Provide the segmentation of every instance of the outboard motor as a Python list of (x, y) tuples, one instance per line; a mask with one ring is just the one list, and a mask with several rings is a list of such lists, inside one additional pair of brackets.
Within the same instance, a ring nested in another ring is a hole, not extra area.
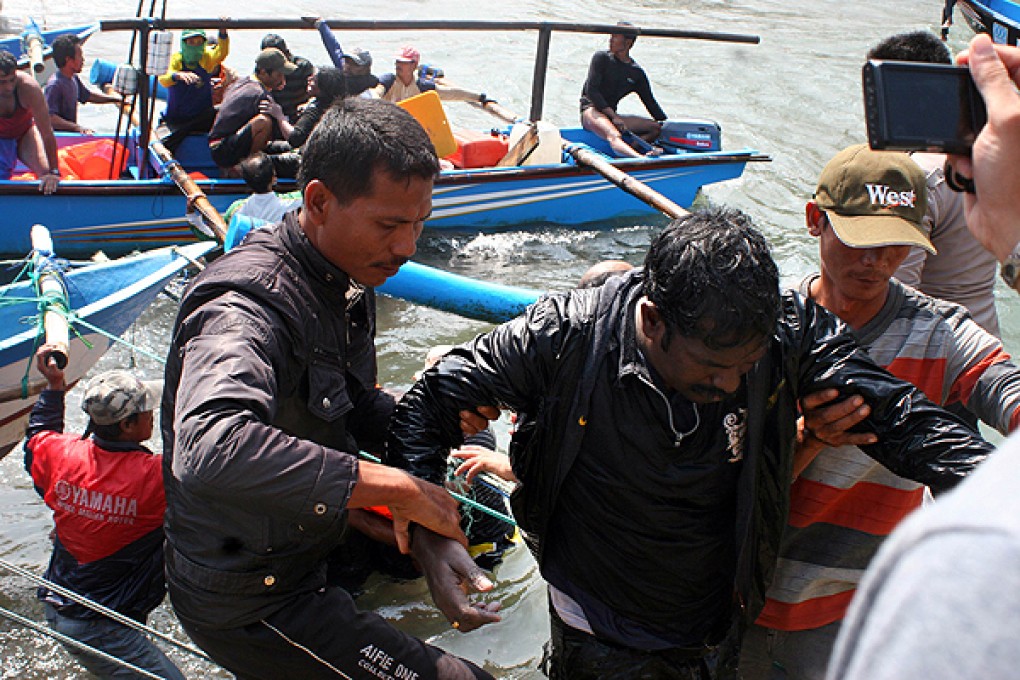
[(715, 121), (694, 119), (668, 120), (663, 122), (661, 132), (654, 145), (661, 147), (668, 153), (681, 153), (690, 151), (701, 152), (721, 150), (721, 128)]

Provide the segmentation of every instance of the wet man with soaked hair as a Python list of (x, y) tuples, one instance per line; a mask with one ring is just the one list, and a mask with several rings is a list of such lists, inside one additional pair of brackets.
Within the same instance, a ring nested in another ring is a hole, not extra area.
[[(849, 331), (832, 315), (794, 292), (780, 294), (778, 272), (765, 240), (740, 211), (718, 209), (695, 213), (674, 222), (653, 240), (643, 268), (610, 278), (602, 287), (547, 295), (520, 317), (454, 350), (426, 372), (398, 404), (390, 429), (388, 455), (414, 473), (438, 482), (444, 470), (446, 449), (459, 444), (458, 413), (474, 404), (500, 404), (517, 412), (521, 422), (510, 447), (512, 469), (520, 484), (512, 500), (516, 519), (530, 541), (549, 589), (552, 638), (546, 667), (551, 678), (670, 678), (703, 680), (735, 677), (739, 632), (761, 609), (786, 518), (800, 397), (825, 388), (852, 385), (873, 407), (866, 425), (879, 434), (880, 443), (866, 449), (883, 463), (941, 489), (953, 484), (987, 455), (989, 446), (907, 384), (890, 377), (857, 348)], [(454, 542), (421, 528), (415, 532), (415, 544), (429, 543), (427, 573), (443, 573), (439, 565), (464, 551)], [(459, 597), (455, 587), (432, 584), (437, 601)]]

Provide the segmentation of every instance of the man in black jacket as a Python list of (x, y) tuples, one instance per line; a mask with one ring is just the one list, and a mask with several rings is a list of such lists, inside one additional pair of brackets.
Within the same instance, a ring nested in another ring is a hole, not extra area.
[[(871, 410), (865, 424), (880, 440), (861, 448), (898, 474), (944, 490), (970, 472), (992, 449), (954, 417), (937, 408), (912, 386), (889, 375), (857, 348), (848, 329), (827, 311), (793, 292), (780, 295), (777, 269), (762, 237), (739, 211), (720, 210), (690, 215), (673, 223), (654, 240), (642, 269), (614, 277), (598, 288), (545, 296), (517, 319), (451, 352), (409, 391), (395, 409), (387, 453), (420, 476), (438, 480), (446, 448), (459, 443), (458, 410), (480, 403), (497, 403), (518, 412), (521, 423), (509, 450), (519, 484), (512, 501), (518, 523), (527, 533), (549, 586), (552, 633), (550, 678), (644, 677), (705, 679), (734, 677), (739, 629), (760, 612), (786, 518), (800, 398), (830, 388), (863, 396)], [(419, 528), (415, 544), (430, 543), (429, 555), (454, 557), (462, 548)], [(848, 432), (840, 439), (860, 445), (868, 435)]]
[[(161, 417), (166, 493), (167, 584), (171, 600), (186, 632), (215, 660), (242, 678), (491, 678), (477, 667), (399, 631), (373, 613), (358, 611), (345, 590), (327, 587), (327, 559), (350, 528), (361, 528), (367, 506), (389, 506), (398, 545), (407, 553), (410, 521), (466, 544), (456, 504), (443, 489), (393, 468), (357, 459), (359, 450), (380, 452), (394, 398), (377, 386), (374, 291), (411, 257), (431, 206), (438, 160), (424, 129), (406, 112), (385, 102), (350, 98), (327, 112), (305, 145), (299, 177), (304, 199), (302, 210), (288, 213), (279, 224), (259, 230), (204, 271), (183, 298), (169, 353)], [(479, 588), (492, 587), (468, 557), (450, 575), (460, 574)], [(499, 618), (494, 612), (464, 604), (465, 629)]]

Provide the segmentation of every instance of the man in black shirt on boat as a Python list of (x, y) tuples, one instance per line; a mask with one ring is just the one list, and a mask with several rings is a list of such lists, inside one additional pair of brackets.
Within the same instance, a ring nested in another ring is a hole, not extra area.
[[(778, 272), (763, 238), (738, 211), (718, 210), (682, 217), (655, 238), (642, 268), (611, 278), (600, 287), (547, 295), (521, 316), (450, 352), (403, 396), (390, 423), (389, 456), (416, 474), (438, 481), (444, 468), (446, 448), (459, 444), (458, 411), (473, 404), (498, 403), (519, 413), (519, 426), (510, 447), (511, 465), (520, 484), (511, 499), (516, 519), (536, 553), (541, 572), (549, 584), (552, 637), (549, 672), (551, 678), (651, 678), (699, 680), (734, 677), (740, 629), (759, 614), (785, 525), (800, 398), (830, 388), (851, 386), (872, 407), (865, 424), (880, 441), (861, 448), (899, 474), (944, 490), (984, 460), (992, 448), (953, 416), (937, 408), (914, 387), (889, 375), (855, 345), (852, 334), (835, 316), (794, 292), (780, 295)], [(426, 574), (443, 574), (436, 562), (464, 551), (459, 545), (419, 527), (415, 545), (429, 543)], [(860, 443), (865, 435), (837, 430), (827, 435), (833, 444)], [(807, 425), (821, 431), (814, 413)], [(449, 586), (446, 597), (457, 598), (459, 591)]]
[[(654, 141), (659, 135), (661, 124), (667, 117), (653, 96), (647, 76), (644, 71), (630, 55), (630, 51), (636, 40), (637, 34), (630, 31), (610, 35), (609, 50), (597, 52), (592, 58), (580, 101), (582, 127), (607, 140), (615, 153), (621, 157), (638, 157), (642, 155), (622, 138), (628, 132), (639, 136), (648, 142)], [(618, 114), (616, 109), (620, 100), (631, 93), (637, 93), (653, 120), (640, 116)], [(625, 22), (620, 22), (619, 26), (631, 26)]]

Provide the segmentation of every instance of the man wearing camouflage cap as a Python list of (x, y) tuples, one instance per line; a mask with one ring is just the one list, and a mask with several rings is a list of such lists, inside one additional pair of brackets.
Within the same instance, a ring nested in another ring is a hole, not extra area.
[[(81, 408), (90, 416), (85, 435), (64, 433), (64, 373), (53, 356), (56, 346), (43, 344), (37, 353), (37, 367), (48, 383), (32, 411), (26, 434), (25, 465), (39, 494), (55, 514), (54, 550), (44, 577), (141, 623), (164, 598), (163, 519), (166, 505), (162, 480), (162, 458), (142, 445), (153, 432), (153, 411), (160, 398), (159, 382), (145, 383), (127, 371), (115, 370), (99, 374), (87, 382)], [(171, 660), (140, 632), (122, 625), (45, 587), (38, 590), (52, 629), (169, 680), (183, 680), (183, 676)], [(125, 670), (112, 662), (67, 646), (68, 651), (84, 666), (99, 677), (119, 677)]]
[[(840, 151), (822, 171), (814, 197), (806, 206), (807, 231), (819, 240), (820, 272), (804, 279), (799, 291), (836, 314), (853, 329), (858, 342), (874, 360), (899, 378), (912, 382), (940, 406), (959, 405), (1003, 434), (1014, 430), (1020, 417), (1020, 371), (995, 337), (978, 325), (963, 306), (926, 296), (892, 277), (913, 246), (935, 253), (923, 227), (927, 205), (925, 173), (907, 154), (872, 150), (861, 144)], [(812, 428), (795, 463), (789, 517), (773, 582), (767, 593), (765, 609), (746, 636), (740, 667), (742, 678), (824, 678), (831, 649), (863, 571), (887, 535), (910, 512), (921, 504), (925, 487), (889, 472), (856, 446), (827, 446), (832, 437), (822, 428)], [(833, 427), (845, 429), (864, 417), (868, 409), (858, 397), (831, 406)]]

